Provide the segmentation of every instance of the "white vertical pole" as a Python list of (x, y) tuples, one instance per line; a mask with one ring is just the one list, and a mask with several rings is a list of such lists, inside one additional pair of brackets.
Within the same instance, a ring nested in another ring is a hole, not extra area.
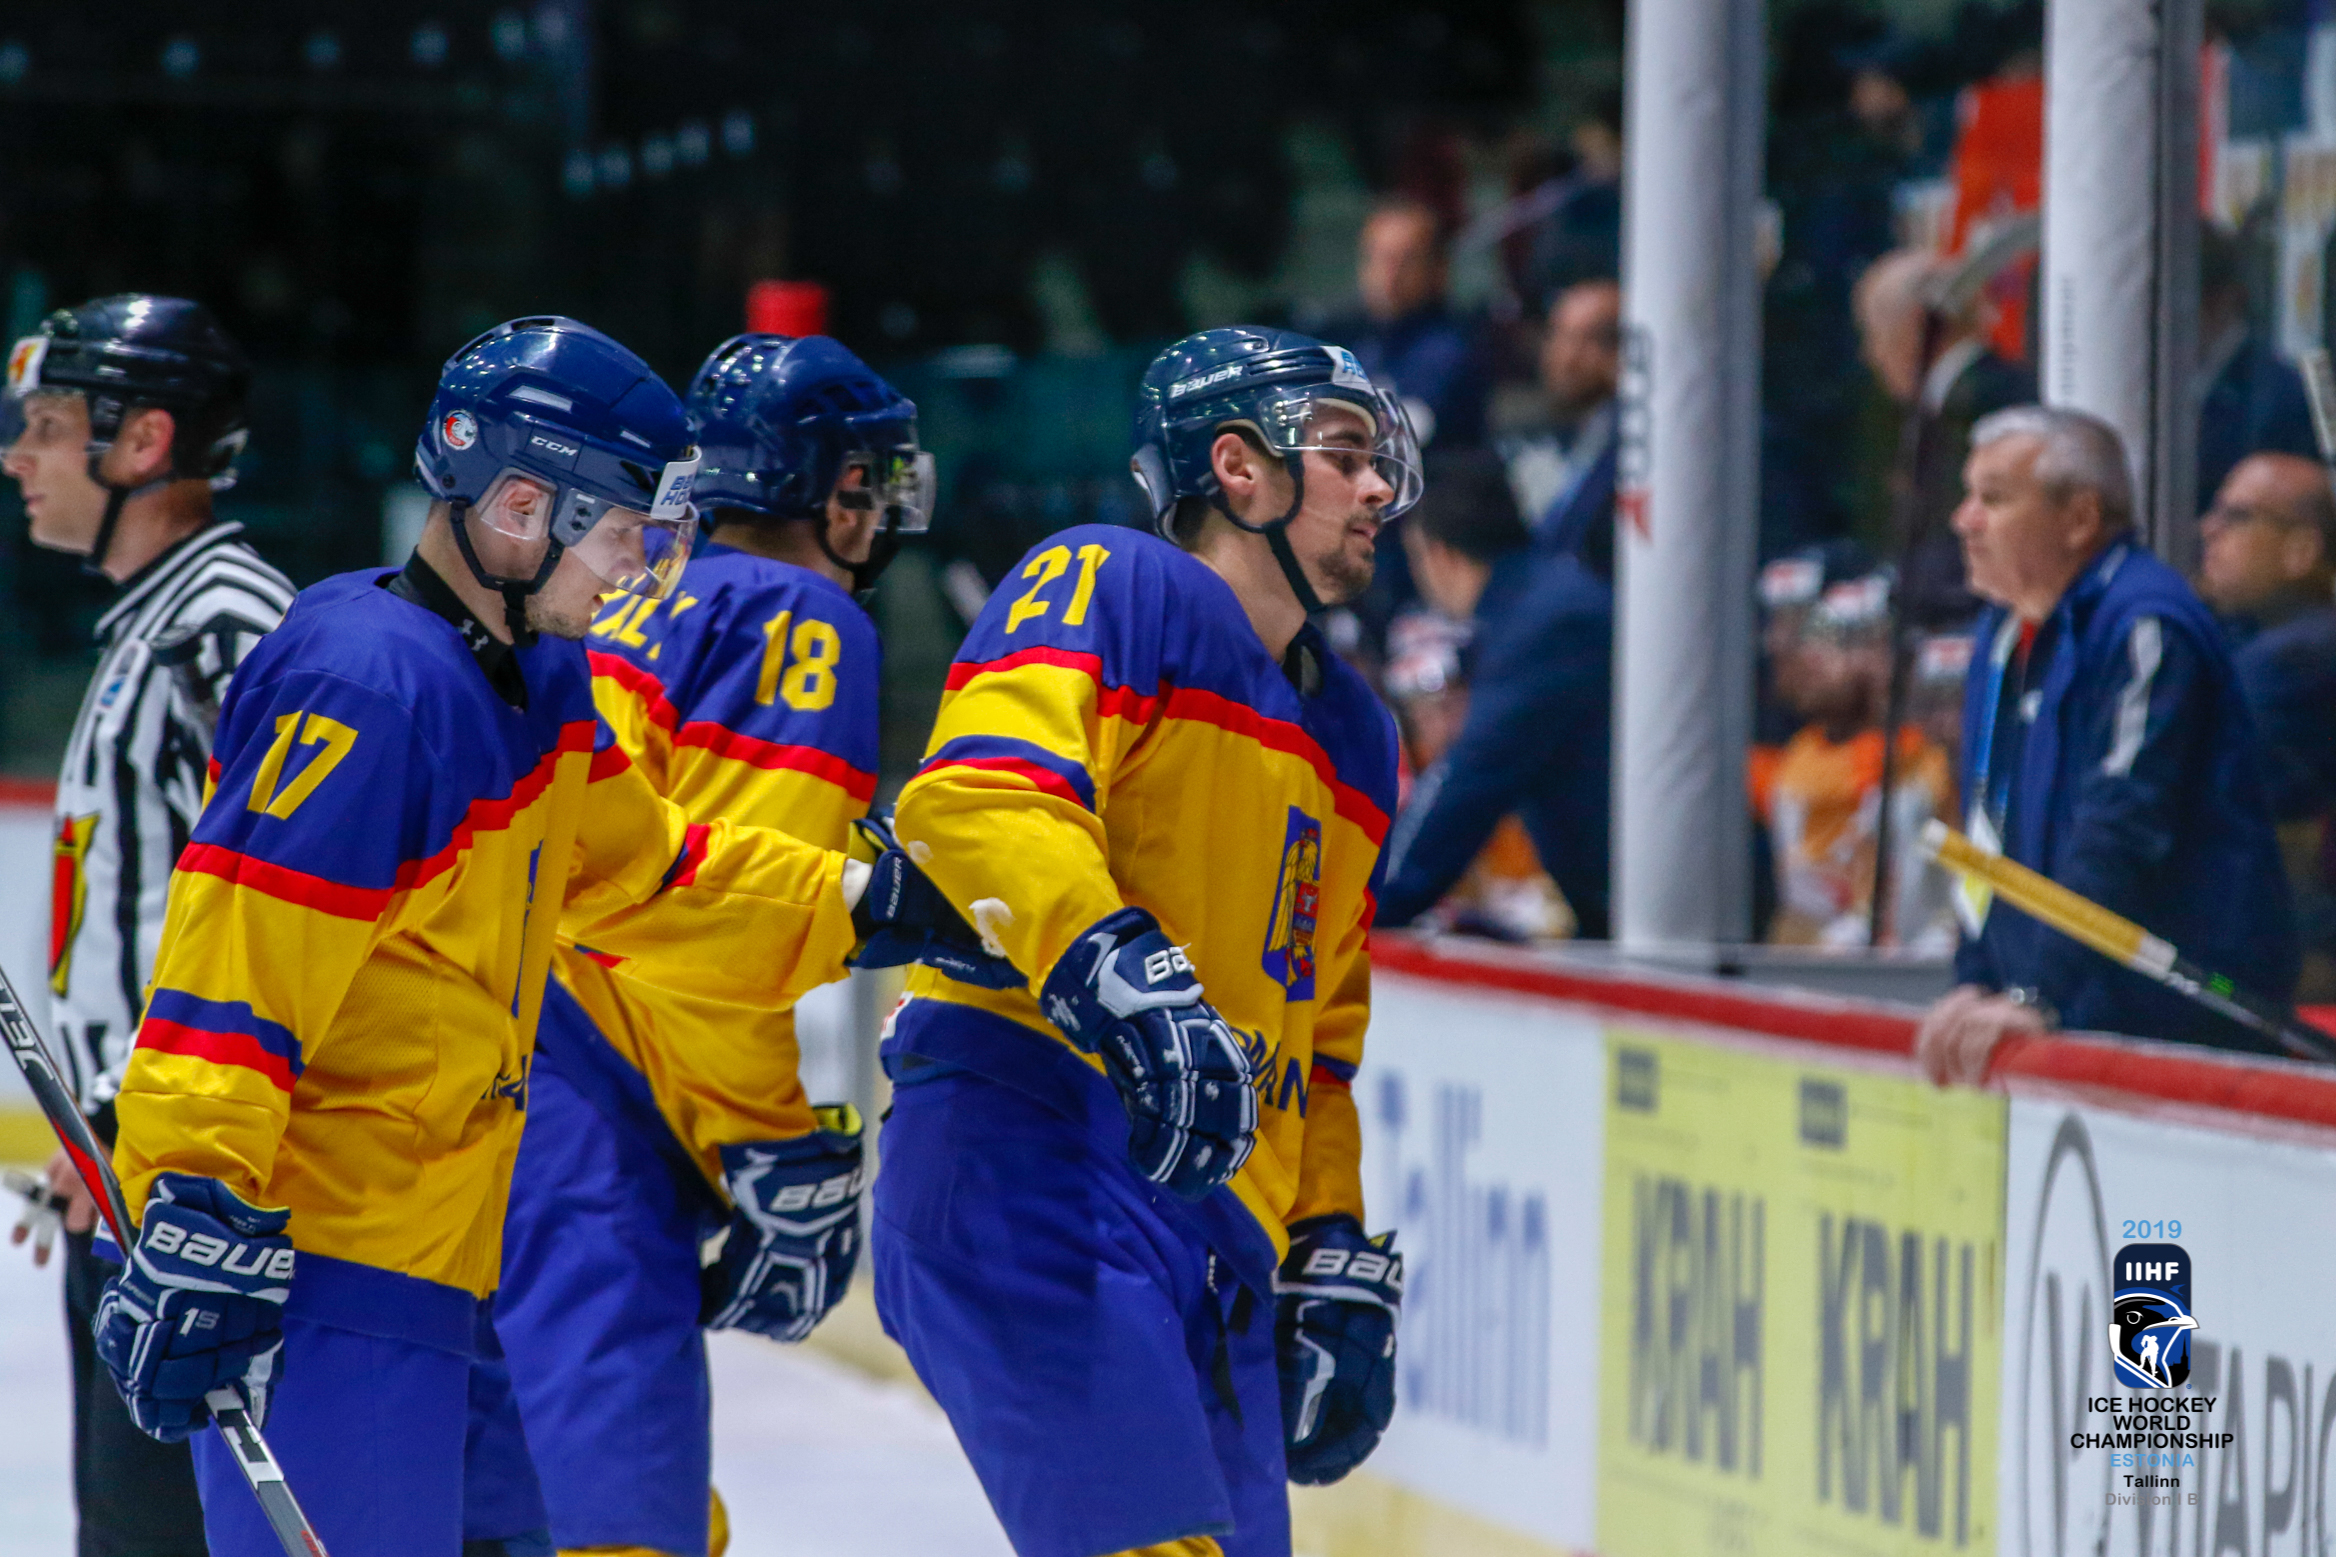
[(1617, 712), (1615, 758), (1615, 925), (1624, 949), (1648, 954), (1744, 940), (1749, 932), (1749, 836), (1744, 768), (1752, 705), (1753, 580), (1758, 518), (1759, 314), (1754, 232), (1763, 161), (1765, 44), (1762, 0), (1632, 0), (1628, 32), (1624, 279), (1627, 353), (1618, 528)]
[(2114, 427), (2124, 441), (2135, 484), (2137, 519), (2157, 550), (2182, 564), (2194, 543), (2195, 407), (2190, 396), (2196, 361), (2197, 216), (2196, 141), (2201, 0), (2052, 0), (2046, 11), (2047, 110), (2043, 224), (2042, 381), (2046, 402), (2091, 412)]

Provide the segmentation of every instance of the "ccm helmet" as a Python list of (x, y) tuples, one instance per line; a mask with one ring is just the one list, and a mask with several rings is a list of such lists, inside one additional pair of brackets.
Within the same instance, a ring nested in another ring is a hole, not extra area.
[[(1300, 605), (1310, 614), (1322, 607), (1289, 545), (1285, 531), (1304, 501), (1303, 455), (1308, 451), (1354, 452), (1320, 442), (1313, 424), (1317, 408), (1329, 401), (1358, 411), (1372, 429), (1372, 461), (1395, 493), (1381, 513), (1390, 520), (1411, 508), (1421, 494), (1420, 448), (1398, 397), (1373, 383), (1351, 352), (1295, 332), (1251, 326), (1229, 326), (1200, 331), (1170, 346), (1150, 363), (1139, 384), (1131, 467), (1149, 502), (1156, 529), (1170, 540), (1179, 499), (1205, 498), (1239, 528), (1265, 535)], [(1295, 487), (1289, 511), (1263, 524), (1246, 522), (1231, 512), (1213, 469), (1211, 450), (1220, 432), (1244, 427), (1284, 462)]]
[[(107, 507), (84, 568), (101, 573), (125, 502), (144, 490), (175, 480), (201, 479), (217, 492), (234, 485), (234, 463), (248, 439), (245, 403), (250, 381), (249, 361), (205, 306), (186, 299), (139, 293), (104, 297), (48, 314), (35, 333), (16, 341), (8, 356), (6, 390), (11, 403), (41, 393), (81, 393), (87, 402), (90, 430), (86, 448), (88, 473), (108, 494)], [(170, 411), (175, 427), (169, 469), (154, 481), (135, 487), (116, 485), (101, 475), (101, 465), (131, 411), (148, 407)]]
[[(416, 473), (431, 495), (451, 505), (455, 538), (476, 580), (504, 597), (507, 625), (525, 643), (524, 600), (548, 582), (564, 553), (571, 551), (615, 591), (656, 599), (668, 594), (686, 561), (696, 523), (691, 498), (699, 460), (680, 400), (641, 358), (596, 329), (568, 318), (541, 316), (507, 321), (468, 343), (446, 363), (416, 453)], [(499, 576), (483, 567), (468, 527), (474, 516), (515, 542), (543, 542), (542, 558), (530, 576)], [(488, 502), (515, 478), (529, 481), (550, 494), (548, 503)]]
[[(852, 576), (856, 590), (870, 587), (897, 551), (901, 536), (925, 532), (932, 517), (935, 482), (934, 461), (918, 444), (916, 406), (842, 345), (830, 337), (745, 334), (725, 342), (710, 354), (691, 383), (686, 406), (702, 455), (696, 501), (718, 524), (725, 509), (764, 517), (810, 519), (822, 553)], [(879, 508), (881, 515), (868, 561), (853, 564), (835, 551), (825, 519), (830, 494), (848, 508)], [(865, 472), (861, 487), (837, 490), (844, 471), (856, 467)]]

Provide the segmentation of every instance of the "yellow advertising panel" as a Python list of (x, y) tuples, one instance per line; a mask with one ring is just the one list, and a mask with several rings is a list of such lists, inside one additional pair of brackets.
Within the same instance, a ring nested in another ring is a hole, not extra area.
[(1597, 1545), (1603, 1557), (1853, 1557), (1994, 1551), (2006, 1117), (2003, 1097), (1739, 1049), (1610, 1027), (1607, 1038)]

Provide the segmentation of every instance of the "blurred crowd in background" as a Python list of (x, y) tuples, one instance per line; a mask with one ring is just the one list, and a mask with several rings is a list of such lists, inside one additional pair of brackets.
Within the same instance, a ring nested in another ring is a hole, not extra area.
[[(743, 326), (834, 332), (916, 398), (944, 486), (933, 538), (885, 581), (887, 780), (913, 766), (948, 653), (985, 593), (1040, 536), (1077, 521), (1140, 522), (1125, 467), (1132, 384), (1160, 343), (1210, 323), (1288, 323), (1347, 346), (1408, 400), (1429, 459), (1428, 499), (1382, 543), (1379, 585), (1333, 627), (1400, 714), (1414, 789), (1393, 843), (1383, 923), (1417, 917), (1508, 939), (1605, 934), (1617, 403), (1629, 370), (1621, 267), (1622, 9), (1617, 0), (1238, 5), (870, 4), (849, 17), (691, 0), (567, 0), (457, 16), (417, 3), (246, 7), (190, 25), (182, 9), (129, 0), (98, 19), (57, 11), (0, 19), (0, 282), (12, 338), (57, 304), (136, 286), (209, 302), (260, 363), (245, 484), (224, 505), (299, 582), (398, 554), (420, 510), (406, 473), (416, 418), (441, 357), (487, 323), (520, 312), (565, 311), (612, 331), (679, 383), (712, 344)], [(2042, 169), (2041, 7), (2030, 0), (1778, 0), (1772, 15), (1764, 270), (1759, 701), (1745, 799), (1759, 823), (1759, 935), (1780, 944), (1946, 951), (1956, 936), (1945, 883), (1911, 852), (1923, 819), (1954, 818), (1971, 597), (1954, 526), (1972, 424), (2036, 396), (2035, 220)], [(2305, 0), (2211, 6), (2204, 59), (2197, 586), (2228, 624), (2261, 735), (2308, 946), (2336, 989), (2336, 838), (2336, 516), (2293, 354), (2328, 335), (2323, 274), (2336, 212), (2336, 56)], [(0, 771), (53, 772), (105, 592), (27, 546), (19, 515), (0, 522)]]

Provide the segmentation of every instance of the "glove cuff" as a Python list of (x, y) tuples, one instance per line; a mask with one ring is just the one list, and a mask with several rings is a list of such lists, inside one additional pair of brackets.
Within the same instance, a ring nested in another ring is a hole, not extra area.
[(1093, 1053), (1100, 1027), (1108, 1015), (1097, 1010), (1093, 986), (1098, 963), (1118, 948), (1145, 935), (1163, 932), (1155, 916), (1144, 908), (1124, 907), (1098, 920), (1079, 933), (1056, 962), (1039, 991), (1041, 1012), (1085, 1052)]
[(171, 1205), (211, 1218), (243, 1237), (272, 1237), (284, 1235), (289, 1222), (289, 1209), (264, 1209), (250, 1205), (217, 1179), (175, 1172), (157, 1174), (150, 1190), (146, 1208), (150, 1211), (157, 1205)]

